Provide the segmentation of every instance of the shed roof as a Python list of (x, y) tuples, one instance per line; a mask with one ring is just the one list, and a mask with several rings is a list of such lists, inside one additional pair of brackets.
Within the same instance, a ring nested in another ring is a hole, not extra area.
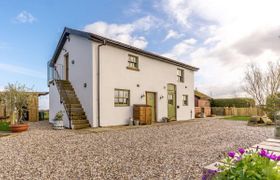
[(150, 57), (154, 59), (159, 60), (164, 62), (182, 67), (190, 70), (195, 71), (199, 70), (199, 68), (191, 66), (181, 62), (165, 57), (161, 56), (157, 54), (140, 49), (111, 39), (95, 34), (87, 32), (69, 28), (65, 27), (61, 37), (59, 41), (53, 56), (51, 60), (49, 65), (53, 67), (67, 39), (67, 36), (70, 34), (86, 38), (93, 41), (101, 43), (105, 42), (106, 44), (131, 51), (135, 53)]
[(197, 90), (194, 91), (195, 95), (195, 96), (199, 97), (201, 99), (209, 99), (207, 100), (213, 99), (211, 97)]

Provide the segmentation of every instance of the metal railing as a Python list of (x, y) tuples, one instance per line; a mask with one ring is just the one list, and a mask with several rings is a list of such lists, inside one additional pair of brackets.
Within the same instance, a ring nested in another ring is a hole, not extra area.
[[(69, 120), (69, 125), (70, 129), (72, 128), (71, 119), (72, 118), (71, 115), (71, 103), (67, 93), (63, 85), (64, 84), (59, 84), (59, 82), (57, 82), (65, 79), (62, 79), (57, 70), (55, 68), (53, 72), (54, 73), (53, 75), (53, 79), (56, 85), (60, 95), (60, 103), (63, 103), (67, 115)], [(66, 102), (68, 102), (68, 107), (66, 106)]]

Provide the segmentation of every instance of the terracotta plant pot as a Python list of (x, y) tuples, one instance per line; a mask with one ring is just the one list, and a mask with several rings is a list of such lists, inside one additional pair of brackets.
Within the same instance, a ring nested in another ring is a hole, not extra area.
[(15, 133), (20, 132), (22, 132), (28, 130), (29, 125), (27, 124), (13, 124), (15, 125), (10, 125), (10, 130)]

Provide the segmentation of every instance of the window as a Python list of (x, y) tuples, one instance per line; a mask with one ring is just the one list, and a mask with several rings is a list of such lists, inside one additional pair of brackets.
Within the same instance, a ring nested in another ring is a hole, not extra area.
[(173, 94), (168, 94), (168, 104), (173, 105), (173, 101), (174, 97), (173, 99)]
[(180, 82), (184, 82), (184, 70), (182, 69), (177, 69), (177, 81)]
[(137, 56), (129, 55), (128, 56), (128, 67), (126, 68), (134, 70), (139, 70), (139, 61)]
[(130, 95), (130, 91), (129, 90), (119, 89), (115, 89), (114, 100), (115, 107), (116, 106), (129, 106)]
[(188, 106), (188, 95), (183, 95), (183, 106)]

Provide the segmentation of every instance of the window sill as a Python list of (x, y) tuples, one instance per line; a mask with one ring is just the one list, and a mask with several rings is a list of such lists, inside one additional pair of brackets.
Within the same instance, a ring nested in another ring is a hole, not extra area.
[(140, 71), (141, 70), (137, 68), (127, 67), (126, 66), (127, 69), (136, 71)]
[(113, 106), (118, 107), (129, 107), (129, 105), (116, 104)]

